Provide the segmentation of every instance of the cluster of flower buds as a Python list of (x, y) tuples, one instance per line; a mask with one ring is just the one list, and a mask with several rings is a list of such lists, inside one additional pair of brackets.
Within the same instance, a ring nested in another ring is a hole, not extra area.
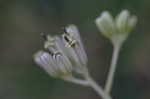
[(128, 10), (124, 10), (114, 19), (109, 12), (105, 11), (102, 13), (100, 17), (96, 18), (95, 22), (98, 28), (104, 36), (108, 38), (114, 43), (123, 43), (127, 38), (132, 29), (134, 28), (137, 22), (137, 17), (133, 15), (131, 16)]
[(61, 35), (53, 36), (47, 35), (43, 35), (44, 39), (45, 37), (44, 47), (45, 51), (40, 51), (35, 54), (34, 57), (35, 62), (49, 74), (54, 77), (60, 78), (64, 78), (70, 76), (68, 77), (72, 77), (73, 73), (76, 72), (74, 73), (84, 74), (87, 69), (87, 56), (84, 49), (80, 36), (79, 32), (76, 26), (74, 25), (70, 25), (66, 27), (63, 34)]
[(44, 50), (38, 51), (34, 56), (34, 60), (36, 64), (37, 64), (43, 69), (50, 75), (53, 77), (58, 78), (78, 84), (90, 87), (94, 89), (103, 99), (112, 99), (110, 95), (109, 94), (109, 90), (111, 89), (113, 80), (114, 73), (116, 66), (117, 60), (121, 46), (128, 36), (131, 31), (135, 26), (137, 22), (137, 17), (133, 15), (129, 15), (131, 14), (126, 10), (124, 10), (115, 18), (113, 18), (109, 12), (105, 11), (102, 13), (100, 17), (96, 18), (95, 22), (98, 28), (104, 36), (108, 38), (113, 43), (114, 47), (114, 51), (112, 61), (108, 78), (106, 85), (106, 92), (94, 81), (88, 72), (87, 63), (88, 61), (86, 53), (84, 49), (78, 29), (75, 25), (69, 25), (65, 27), (63, 34), (54, 36), (42, 34), (44, 35), (42, 35), (45, 40), (44, 45)]

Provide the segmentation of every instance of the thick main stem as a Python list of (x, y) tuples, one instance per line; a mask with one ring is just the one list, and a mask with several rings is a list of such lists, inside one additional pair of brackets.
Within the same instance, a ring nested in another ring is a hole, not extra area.
[(106, 79), (105, 91), (106, 93), (110, 93), (110, 91), (111, 91), (114, 79), (114, 75), (116, 70), (118, 58), (121, 45), (114, 45), (113, 53), (110, 67), (107, 80)]
[(88, 80), (86, 81), (88, 81), (90, 86), (95, 90), (100, 97), (102, 97), (102, 99), (112, 99), (108, 94), (104, 92), (104, 91), (93, 79), (89, 76), (85, 78)]

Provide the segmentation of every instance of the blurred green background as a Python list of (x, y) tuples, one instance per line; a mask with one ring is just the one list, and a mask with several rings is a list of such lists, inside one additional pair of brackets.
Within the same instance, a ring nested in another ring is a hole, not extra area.
[(128, 9), (134, 14), (138, 16), (138, 23), (136, 28), (131, 34), (128, 39), (125, 43), (121, 51), (116, 74), (112, 93), (114, 98), (115, 99), (150, 99), (150, 31), (150, 0), (0, 0), (0, 99), (100, 99), (97, 95), (92, 89), (83, 87), (76, 85), (57, 79), (51, 77), (34, 63), (32, 57), (35, 52), (43, 48), (43, 41), (40, 36), (41, 31), (49, 34), (54, 35), (58, 34), (62, 32), (62, 27), (69, 24), (75, 24), (79, 27), (81, 34), (89, 60), (88, 67), (92, 75), (97, 82), (102, 86), (104, 86), (110, 62), (112, 51), (112, 46), (110, 42), (104, 37), (100, 34), (94, 23), (95, 18), (100, 15), (101, 11), (107, 10), (111, 12), (114, 16), (118, 14), (122, 9)]

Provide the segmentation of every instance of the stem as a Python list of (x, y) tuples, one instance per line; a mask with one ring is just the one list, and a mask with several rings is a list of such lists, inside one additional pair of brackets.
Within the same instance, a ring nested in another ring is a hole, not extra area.
[(72, 76), (67, 76), (63, 77), (63, 79), (72, 83), (84, 86), (89, 86), (89, 82), (85, 80), (79, 79)]
[(111, 91), (114, 79), (114, 76), (116, 69), (118, 59), (119, 53), (121, 46), (121, 44), (117, 44), (115, 45), (114, 43), (114, 48), (112, 58), (110, 67), (107, 80), (106, 79), (105, 91), (106, 93), (110, 93), (110, 91)]
[(86, 78), (90, 85), (97, 93), (101, 98), (102, 96), (102, 99), (113, 99), (107, 94), (106, 94), (102, 88), (89, 76), (86, 77)]

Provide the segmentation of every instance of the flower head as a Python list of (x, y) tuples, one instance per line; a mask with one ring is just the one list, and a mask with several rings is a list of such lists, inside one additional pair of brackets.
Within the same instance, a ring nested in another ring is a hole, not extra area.
[(67, 75), (71, 75), (72, 69), (72, 65), (67, 57), (63, 55), (60, 53), (55, 53), (51, 54), (47, 52), (43, 51), (41, 51), (37, 52), (34, 56), (34, 61), (49, 74), (54, 77), (63, 77)]
[(85, 50), (84, 50), (82, 42), (80, 38), (79, 32), (76, 26), (74, 25), (70, 25), (64, 29), (67, 31), (61, 35), (53, 36), (47, 35), (43, 37), (46, 38), (44, 44), (44, 49), (45, 47), (46, 51), (40, 51), (37, 53), (36, 53), (34, 58), (35, 62), (39, 65), (45, 70), (52, 76), (56, 77), (61, 76), (61, 77), (65, 75), (72, 75), (72, 72), (80, 73), (84, 73), (87, 68), (86, 66), (87, 64), (87, 58)]
[(127, 38), (129, 34), (135, 26), (137, 22), (137, 17), (133, 15), (130, 15), (129, 11), (127, 10), (123, 10), (115, 19), (111, 16), (109, 12), (105, 11), (102, 13), (100, 17), (96, 18), (95, 22), (98, 28), (104, 36), (108, 38), (114, 43), (119, 43), (117, 42), (121, 43), (124, 42)]

